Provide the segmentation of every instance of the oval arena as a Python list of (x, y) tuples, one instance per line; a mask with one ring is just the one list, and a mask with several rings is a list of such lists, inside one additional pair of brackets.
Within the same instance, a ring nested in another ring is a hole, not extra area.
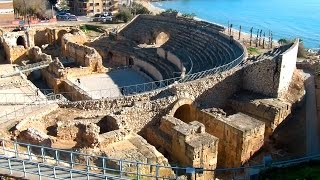
[[(116, 30), (104, 31), (98, 38), (91, 39), (80, 29), (73, 27), (35, 28), (24, 31), (6, 32), (2, 38), (1, 49), (5, 55), (2, 59), (5, 65), (1, 65), (0, 92), (1, 105), (4, 110), (0, 116), (1, 131), (3, 148), (0, 157), (5, 158), (10, 148), (15, 153), (17, 148), (21, 150), (14, 157), (17, 162), (27, 158), (34, 162), (66, 168), (85, 172), (88, 176), (94, 173), (104, 178), (143, 179), (208, 179), (229, 177), (231, 171), (226, 173), (217, 170), (225, 168), (239, 168), (261, 159), (267, 153), (282, 122), (289, 121), (293, 110), (301, 103), (305, 93), (301, 72), (296, 69), (296, 65), (299, 40), (287, 45), (274, 47), (257, 56), (248, 55), (246, 44), (238, 41), (236, 37), (224, 34), (225, 28), (214, 24), (181, 17), (172, 14), (154, 15), (139, 15), (122, 27)], [(241, 177), (245, 176), (244, 169), (238, 169), (234, 175)]]

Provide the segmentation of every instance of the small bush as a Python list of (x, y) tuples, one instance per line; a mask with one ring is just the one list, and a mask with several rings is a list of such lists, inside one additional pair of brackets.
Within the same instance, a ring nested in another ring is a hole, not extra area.
[[(303, 40), (301, 39), (300, 38), (298, 52), (298, 57), (305, 58), (307, 57), (307, 51), (304, 46)], [(284, 45), (292, 43), (294, 43), (295, 40), (293, 39), (294, 40), (290, 39), (282, 38), (278, 40), (278, 42), (280, 45)]]
[(172, 13), (177, 14), (178, 12), (178, 11), (170, 8), (170, 9), (165, 10), (163, 13)]
[(123, 10), (119, 10), (121, 11), (115, 15), (115, 18), (118, 20), (124, 21), (125, 23), (129, 21), (133, 18), (133, 16), (129, 10), (127, 9), (121, 9)]
[(196, 15), (195, 13), (184, 13), (180, 16), (187, 18), (193, 19)]
[(139, 14), (151, 14), (151, 13), (147, 8), (140, 4), (133, 2), (132, 9), (132, 13)]

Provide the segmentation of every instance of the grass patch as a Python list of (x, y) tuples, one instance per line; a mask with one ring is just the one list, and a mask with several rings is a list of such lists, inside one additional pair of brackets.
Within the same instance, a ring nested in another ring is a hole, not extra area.
[(258, 55), (262, 53), (258, 50), (259, 49), (252, 47), (248, 47), (250, 48), (247, 48), (249, 54), (254, 55)]
[(284, 180), (309, 180), (307, 179), (314, 180), (320, 180), (320, 161), (309, 161), (311, 162), (302, 163), (294, 166), (283, 168), (273, 168), (265, 170), (260, 173), (259, 178), (260, 179)]
[(91, 31), (98, 32), (98, 33), (102, 33), (104, 32), (101, 27), (101, 26), (94, 25), (84, 24), (85, 25), (81, 25), (80, 28), (83, 32), (87, 33)]

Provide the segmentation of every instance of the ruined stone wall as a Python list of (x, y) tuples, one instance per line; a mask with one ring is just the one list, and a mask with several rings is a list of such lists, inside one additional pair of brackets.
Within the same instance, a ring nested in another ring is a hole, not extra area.
[(244, 69), (243, 78), (243, 88), (251, 91), (260, 93), (269, 96), (273, 97), (277, 97), (278, 95), (278, 89), (280, 73), (281, 68), (280, 67), (279, 60), (277, 59), (267, 59), (262, 61), (256, 62), (250, 65)]
[[(184, 166), (201, 167), (207, 169), (215, 169), (216, 167), (218, 151), (218, 139), (206, 133), (204, 125), (198, 122), (190, 122), (189, 124), (185, 123), (180, 120), (170, 116), (165, 116), (161, 121), (159, 129), (154, 128), (148, 130), (147, 136), (151, 136), (150, 140), (158, 149), (162, 149), (163, 153), (169, 154), (172, 160), (179, 162), (180, 165)], [(207, 172), (202, 176), (205, 179), (209, 179), (213, 178), (213, 173)]]
[(65, 92), (69, 92), (70, 93), (64, 95), (68, 96), (71, 100), (75, 101), (80, 100), (90, 100), (91, 98), (89, 94), (78, 87), (68, 80), (64, 80), (62, 83), (62, 88)]
[[(198, 110), (195, 114), (195, 120), (199, 122), (204, 124), (206, 128), (206, 132), (218, 138), (219, 138), (218, 153), (218, 167), (224, 167), (222, 168), (233, 167), (238, 167), (244, 163), (257, 151), (262, 147), (264, 140), (264, 136), (265, 128), (264, 123), (261, 122), (243, 114), (238, 114), (234, 115), (229, 118), (221, 114), (213, 114), (209, 112), (202, 110), (203, 111)], [(241, 124), (242, 128), (235, 126), (234, 123)], [(233, 119), (235, 115), (236, 117), (235, 122)], [(240, 122), (243, 118), (245, 122)], [(241, 129), (245, 128), (246, 130)], [(254, 124), (254, 126), (251, 125)]]
[(57, 125), (57, 139), (60, 139), (66, 141), (75, 141), (77, 142), (76, 146), (79, 147), (93, 147), (98, 145), (99, 143), (99, 127), (93, 123), (74, 122), (62, 123), (58, 122)]
[(167, 60), (174, 64), (180, 71), (183, 71), (184, 67), (181, 61), (177, 56), (170, 52), (167, 52)]
[(69, 58), (75, 60), (75, 61), (79, 66), (88, 67), (90, 68), (92, 72), (104, 72), (104, 68), (102, 64), (102, 58), (99, 54), (95, 49), (81, 44), (82, 43), (84, 43), (84, 40), (81, 35), (65, 34), (62, 39), (62, 44), (61, 49), (62, 47), (62, 53)]
[(49, 38), (49, 33), (47, 29), (45, 29), (39, 30), (41, 29), (35, 31), (34, 41), (36, 47), (37, 46), (41, 47), (43, 45), (47, 44), (51, 44), (51, 42)]
[(162, 74), (152, 65), (145, 61), (135, 58), (133, 58), (134, 64), (134, 66), (136, 66), (140, 68), (155, 80), (163, 80)]
[(272, 97), (276, 98), (281, 97), (288, 88), (290, 84), (294, 70), (296, 69), (297, 53), (298, 48), (299, 44), (299, 40), (295, 40), (297, 41), (287, 50), (280, 55), (274, 58), (270, 58), (264, 59), (249, 65), (244, 70), (244, 75), (243, 79), (244, 89), (263, 94)]
[(8, 63), (18, 63), (25, 59), (26, 59), (28, 50), (29, 47), (33, 47), (34, 45), (34, 32), (30, 31), (19, 31), (17, 32), (7, 32), (3, 34), (3, 45), (6, 56)]
[(296, 39), (295, 43), (291, 46), (288, 50), (281, 54), (281, 65), (280, 63), (281, 68), (280, 72), (278, 92), (278, 96), (281, 97), (285, 94), (289, 87), (290, 83), (291, 83), (294, 71), (296, 68), (297, 57), (299, 44), (299, 39)]

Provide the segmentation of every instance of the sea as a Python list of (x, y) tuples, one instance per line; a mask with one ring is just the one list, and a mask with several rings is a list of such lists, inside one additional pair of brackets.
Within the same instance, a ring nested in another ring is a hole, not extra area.
[(243, 32), (249, 32), (252, 27), (255, 34), (262, 30), (268, 36), (269, 32), (272, 32), (274, 40), (284, 38), (288, 39), (301, 38), (306, 48), (320, 48), (320, 0), (173, 0), (171, 1), (162, 1), (151, 3), (155, 6), (164, 9), (173, 9), (183, 13), (194, 13), (196, 17), (210, 22), (220, 24), (226, 26), (230, 24), (237, 29), (241, 26)]

